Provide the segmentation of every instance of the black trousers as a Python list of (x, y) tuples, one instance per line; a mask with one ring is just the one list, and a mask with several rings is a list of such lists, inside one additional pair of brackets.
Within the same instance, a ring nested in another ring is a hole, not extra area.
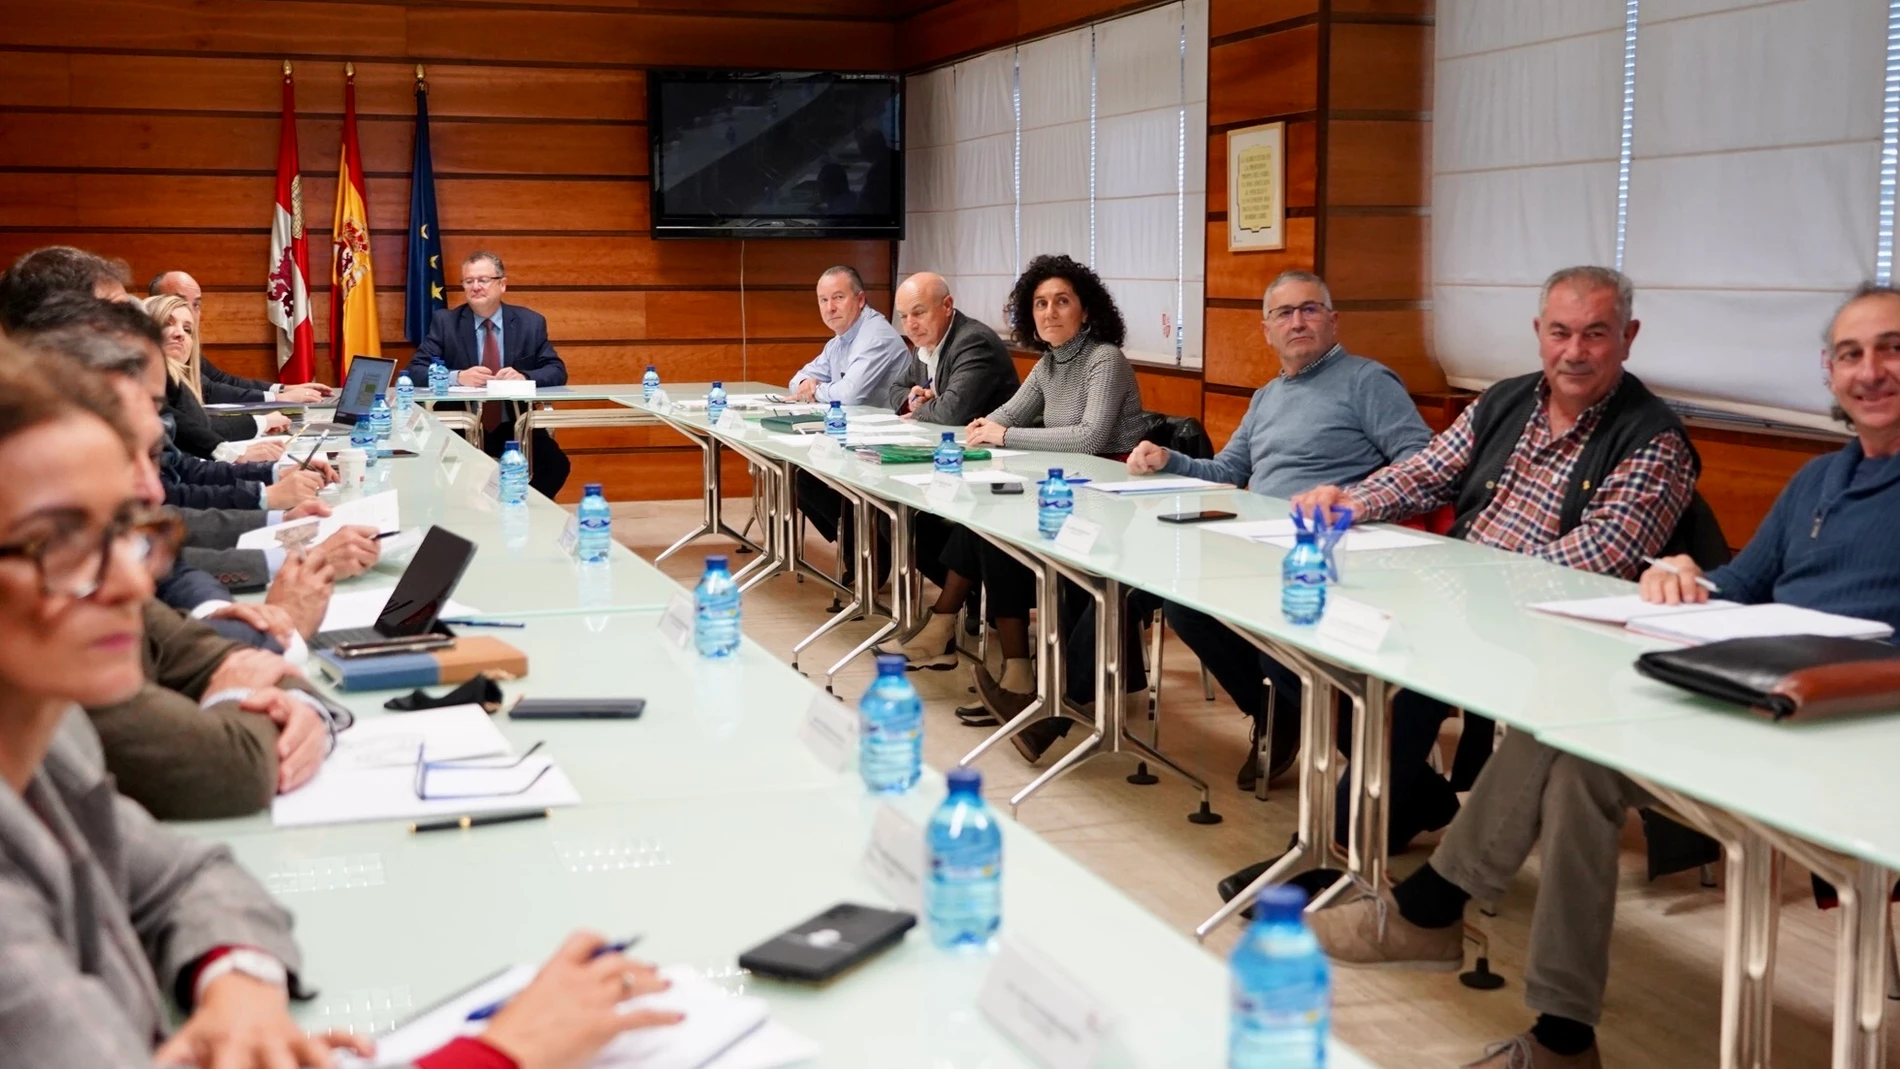
[[(1078, 704), (1095, 701), (1095, 599), (1065, 578), (1062, 582), (1061, 620), (1065, 639), (1065, 697)], [(1163, 604), (1161, 598), (1146, 591), (1134, 590), (1125, 595), (1123, 610), (1123, 636), (1124, 692), (1132, 693), (1144, 690), (1148, 685), (1142, 650), (1140, 622)]]
[[(1274, 705), (1273, 754), (1284, 754), (1299, 745), (1303, 685), (1296, 674), (1267, 655), (1223, 623), (1199, 611), (1170, 603), (1163, 609), (1167, 620), (1243, 712), (1263, 722), (1267, 703), (1267, 680), (1271, 680)], [(1420, 832), (1445, 825), (1459, 806), (1451, 782), (1430, 767), (1429, 757), (1451, 708), (1441, 701), (1409, 691), (1400, 691), (1393, 700), (1391, 762), (1389, 774), (1389, 850), (1401, 850)], [(1346, 841), (1350, 816), (1350, 778), (1342, 777), (1337, 787), (1335, 835), (1342, 844)], [(1338, 714), (1338, 743), (1347, 747), (1352, 731), (1351, 705), (1342, 698)]]
[[(827, 541), (840, 543), (848, 567), (855, 540), (855, 507), (844, 500), (843, 496), (808, 473), (800, 471), (797, 477), (796, 494), (799, 507), (813, 528)], [(916, 550), (916, 564), (920, 572), (941, 586), (946, 576), (941, 554), (953, 526), (933, 515), (916, 511), (913, 520)], [(879, 587), (888, 580), (892, 560), (890, 522), (881, 514), (877, 516), (878, 541)]]
[(959, 525), (948, 530), (938, 559), (944, 568), (983, 584), (988, 600), (988, 622), (993, 625), (998, 618), (1027, 619), (1036, 597), (1034, 575), (1028, 568), (986, 540)]
[[(534, 490), (551, 499), (557, 495), (566, 482), (571, 470), (571, 462), (548, 432), (538, 428), (533, 431), (530, 485)], [(502, 429), (511, 426), (505, 423), (502, 428), (498, 428), (496, 433), (483, 435), (484, 450), (490, 457), (499, 458), (505, 447), (507, 439)]]

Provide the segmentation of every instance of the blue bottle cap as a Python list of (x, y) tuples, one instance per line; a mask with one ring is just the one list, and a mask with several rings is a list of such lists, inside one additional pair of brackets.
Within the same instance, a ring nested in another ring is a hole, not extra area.
[(708, 555), (705, 559), (705, 566), (707, 571), (724, 570), (728, 567), (728, 557), (725, 555)]
[(591, 495), (603, 495), (603, 484), (597, 483), (586, 483), (584, 486), (584, 496)]
[(941, 440), (944, 442), (954, 443), (954, 432), (950, 431), (946, 431), (942, 433)]
[(1255, 915), (1257, 920), (1278, 922), (1289, 921), (1298, 922), (1308, 901), (1307, 892), (1296, 886), (1283, 884), (1268, 887), (1260, 892), (1255, 901)]
[(506, 440), (504, 452), (510, 450), (518, 450), (519, 446), (518, 440)]
[(712, 388), (723, 388), (723, 384), (721, 380), (716, 380), (711, 383)]
[(656, 370), (656, 365), (652, 364), (646, 365), (646, 370), (651, 371)]
[(835, 399), (830, 402), (830, 408), (837, 409), (841, 407), (841, 401), (836, 399)]
[(980, 771), (970, 767), (955, 767), (946, 774), (947, 785), (952, 792), (965, 791), (973, 793), (980, 793), (982, 779)]
[(885, 676), (894, 675), (902, 677), (907, 670), (908, 664), (907, 658), (901, 654), (889, 653), (878, 653), (875, 658), (878, 675)]
[(1059, 479), (1063, 478), (1063, 469), (1057, 467), (1048, 469), (1048, 478), (1053, 479)]
[(380, 402), (384, 402), (386, 395), (380, 392), (375, 395), (375, 401)]

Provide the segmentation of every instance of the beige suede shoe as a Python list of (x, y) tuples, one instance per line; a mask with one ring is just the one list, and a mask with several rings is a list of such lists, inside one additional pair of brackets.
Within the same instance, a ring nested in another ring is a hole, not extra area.
[(1389, 891), (1374, 897), (1368, 895), (1342, 905), (1307, 914), (1306, 919), (1321, 948), (1335, 965), (1348, 968), (1401, 968), (1454, 973), (1464, 964), (1462, 926), (1456, 924), (1443, 929), (1424, 929), (1403, 918)]
[(1481, 1059), (1467, 1064), (1466, 1069), (1602, 1069), (1602, 1063), (1595, 1045), (1581, 1054), (1568, 1056), (1557, 1054), (1541, 1044), (1529, 1032), (1489, 1046)]

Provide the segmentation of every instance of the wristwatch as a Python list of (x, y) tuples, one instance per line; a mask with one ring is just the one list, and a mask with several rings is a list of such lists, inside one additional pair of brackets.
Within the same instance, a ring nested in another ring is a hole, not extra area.
[(202, 999), (204, 992), (211, 982), (228, 973), (234, 972), (288, 990), (289, 980), (287, 968), (274, 957), (260, 950), (240, 947), (228, 951), (200, 971), (195, 981), (193, 996), (194, 1004)]

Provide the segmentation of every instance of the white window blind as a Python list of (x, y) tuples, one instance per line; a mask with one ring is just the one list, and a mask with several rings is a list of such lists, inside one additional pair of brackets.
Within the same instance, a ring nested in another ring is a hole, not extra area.
[[(1449, 0), (1439, 8), (1433, 238), (1435, 353), (1453, 384), (1475, 388), (1534, 368), (1535, 287), (1551, 270), (1574, 263), (1620, 264), (1637, 286), (1636, 316), (1644, 323), (1628, 366), (1667, 397), (1740, 415), (1814, 426), (1831, 426), (1819, 362), (1819, 334), (1845, 290), (1876, 274), (1881, 231), (1883, 108), (1889, 76), (1893, 4), (1858, 0)], [(1618, 163), (1628, 145), (1623, 215), (1618, 217)]]
[(1130, 358), (1195, 366), (1200, 364), (1205, 232), (1206, 0), (1188, 0), (996, 51), (910, 80), (908, 237), (899, 252), (900, 271), (936, 270), (950, 280), (960, 309), (1001, 329), (1009, 285), (1033, 256), (1062, 252), (1090, 265), (1102, 276), (1125, 316)]

